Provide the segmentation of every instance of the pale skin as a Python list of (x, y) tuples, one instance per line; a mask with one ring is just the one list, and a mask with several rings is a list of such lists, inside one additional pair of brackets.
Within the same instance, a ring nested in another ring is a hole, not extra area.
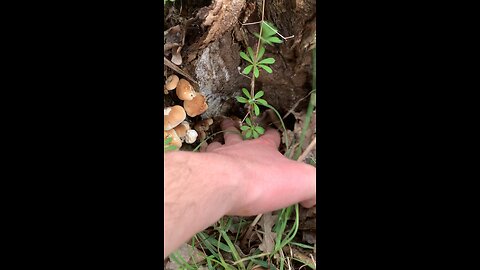
[(165, 196), (164, 207), (164, 259), (194, 235), (210, 226), (225, 215), (251, 216), (287, 207), (296, 203), (300, 203), (305, 207), (311, 207), (315, 205), (316, 197), (316, 169), (312, 166), (287, 159), (277, 150), (280, 143), (280, 137), (278, 131), (271, 129), (267, 130), (264, 135), (257, 139), (244, 141), (235, 126), (233, 120), (227, 119), (222, 122), (222, 130), (227, 131), (224, 133), (225, 145), (218, 142), (211, 143), (204, 153), (180, 151), (166, 153), (164, 161), (165, 174), (164, 191)]

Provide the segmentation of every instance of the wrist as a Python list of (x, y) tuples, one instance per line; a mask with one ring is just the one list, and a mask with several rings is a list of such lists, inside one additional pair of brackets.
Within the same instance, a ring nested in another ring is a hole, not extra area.
[(212, 207), (216, 209), (216, 217), (220, 218), (224, 215), (230, 213), (233, 208), (241, 202), (241, 197), (245, 188), (242, 185), (244, 174), (244, 170), (242, 170), (239, 162), (229, 156), (223, 155), (216, 153), (201, 153), (182, 151), (178, 151), (165, 154), (165, 168), (167, 171), (169, 166), (177, 168), (182, 168), (182, 174), (181, 178), (187, 180), (186, 185), (201, 185), (202, 194), (197, 194), (201, 196), (209, 196), (208, 200), (212, 205), (207, 207)]

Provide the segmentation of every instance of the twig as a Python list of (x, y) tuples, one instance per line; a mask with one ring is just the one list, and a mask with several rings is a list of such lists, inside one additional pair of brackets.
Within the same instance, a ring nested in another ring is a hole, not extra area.
[[(285, 37), (282, 35), (276, 30), (269, 25), (265, 23), (264, 25), (268, 26), (269, 28), (275, 32), (275, 34), (277, 34), (283, 39), (285, 40), (296, 37), (294, 35), (287, 37)], [(260, 21), (248, 23), (241, 23), (242, 26), (255, 25), (263, 22), (263, 17), (261, 21)]]
[(264, 214), (259, 214), (250, 225), (252, 227), (254, 227), (258, 222), (263, 215)]
[(239, 70), (242, 68), (239, 67), (238, 71), (240, 75), (241, 75), (249, 79), (250, 81), (251, 79), (252, 78), (244, 74)]
[(263, 21), (256, 21), (258, 22), (245, 23), (241, 23), (242, 26), (253, 25), (261, 23)]
[[(282, 35), (276, 30), (270, 26), (266, 23), (264, 24), (267, 26), (277, 34), (285, 40), (289, 39), (294, 37), (294, 35), (287, 37), (285, 37)], [(262, 18), (262, 23), (263, 21), (263, 16)]]
[(296, 108), (299, 104), (300, 102), (306, 98), (315, 91), (317, 90), (315, 89), (311, 91), (307, 94), (307, 95), (296, 102), (290, 110), (286, 113), (282, 119), (285, 119), (289, 114), (293, 113)]
[(300, 156), (297, 160), (298, 161), (303, 162), (306, 157), (312, 150), (315, 147), (316, 143), (316, 137), (315, 137), (305, 150)]
[(293, 159), (294, 153), (295, 153), (295, 149), (299, 146), (299, 143), (294, 144), (291, 148), (291, 151), (288, 157), (289, 159)]
[(250, 112), (249, 110), (243, 119), (242, 118), (241, 124), (243, 124), (246, 119), (250, 113)]
[(314, 259), (312, 254), (311, 253), (309, 254), (311, 258), (315, 268), (316, 268), (316, 263)]
[[(256, 75), (252, 74), (251, 85), (251, 89), (250, 94), (252, 98), (254, 97), (255, 93), (255, 76)], [(257, 41), (257, 46), (255, 55), (255, 59), (251, 59), (254, 60), (256, 62), (258, 57), (260, 46), (260, 40)], [(261, 22), (265, 21), (264, 20), (265, 2), (265, 0), (263, 0), (262, 3), (262, 13)], [(262, 26), (260, 26), (259, 36), (263, 35), (262, 34)], [(253, 111), (253, 103), (249, 108), (249, 112)], [(253, 115), (252, 113), (251, 115)]]
[(192, 82), (196, 84), (198, 86), (197, 80), (196, 82), (188, 73), (187, 73), (181, 69), (165, 57), (164, 58), (164, 65), (165, 65), (172, 69), (183, 76), (188, 79)]
[(249, 225), (248, 229), (243, 236), (240, 242), (241, 242), (241, 246), (245, 245), (245, 241), (250, 238), (251, 234), (252, 236), (253, 229), (260, 219), (261, 218), (263, 214), (258, 214), (260, 215), (257, 215), (253, 222)]

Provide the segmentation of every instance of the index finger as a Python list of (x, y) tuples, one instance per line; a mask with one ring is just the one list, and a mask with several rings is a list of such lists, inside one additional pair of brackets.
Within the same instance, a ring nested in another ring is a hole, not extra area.
[(221, 127), (224, 132), (225, 130), (224, 136), (225, 144), (228, 145), (232, 145), (243, 141), (240, 131), (235, 127), (235, 123), (232, 119), (228, 118), (225, 118), (221, 123)]

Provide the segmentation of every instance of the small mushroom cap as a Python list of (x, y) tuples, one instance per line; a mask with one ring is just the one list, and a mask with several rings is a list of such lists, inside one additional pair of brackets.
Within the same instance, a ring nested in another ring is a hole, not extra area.
[(169, 145), (173, 145), (177, 147), (177, 151), (182, 145), (182, 141), (181, 140), (176, 133), (174, 129), (170, 129), (172, 130), (164, 130), (164, 139), (168, 138), (166, 137), (171, 137), (172, 139), (172, 140), (169, 144)]
[(164, 130), (170, 130), (177, 126), (178, 125), (183, 121), (185, 120), (186, 116), (185, 111), (181, 106), (177, 105), (174, 106), (169, 108), (164, 109)]
[(184, 107), (186, 112), (188, 116), (193, 117), (194, 117), (203, 113), (208, 109), (208, 106), (205, 100), (205, 96), (202, 94), (198, 94), (191, 100), (185, 100), (184, 103)]
[(177, 126), (174, 129), (179, 137), (182, 138), (184, 138), (186, 135), (188, 130), (190, 130), (190, 127), (187, 121), (184, 121)]
[(213, 119), (211, 118), (207, 118), (209, 119), (206, 119), (199, 121), (194, 125), (194, 129), (198, 131), (207, 131), (212, 124), (213, 124)]
[(185, 141), (187, 144), (191, 144), (195, 142), (197, 138), (198, 134), (195, 130), (194, 130), (191, 129), (186, 132)]
[(180, 79), (177, 85), (176, 89), (176, 93), (179, 99), (186, 101), (187, 100), (191, 100), (197, 95), (193, 87), (188, 81), (184, 79)]
[(172, 55), (171, 62), (178, 66), (182, 64), (182, 58), (180, 52), (180, 50), (183, 48), (180, 46), (174, 46), (172, 49)]
[(168, 77), (166, 81), (165, 88), (169, 91), (170, 91), (176, 88), (178, 84), (179, 80), (179, 78), (178, 76), (173, 74)]

